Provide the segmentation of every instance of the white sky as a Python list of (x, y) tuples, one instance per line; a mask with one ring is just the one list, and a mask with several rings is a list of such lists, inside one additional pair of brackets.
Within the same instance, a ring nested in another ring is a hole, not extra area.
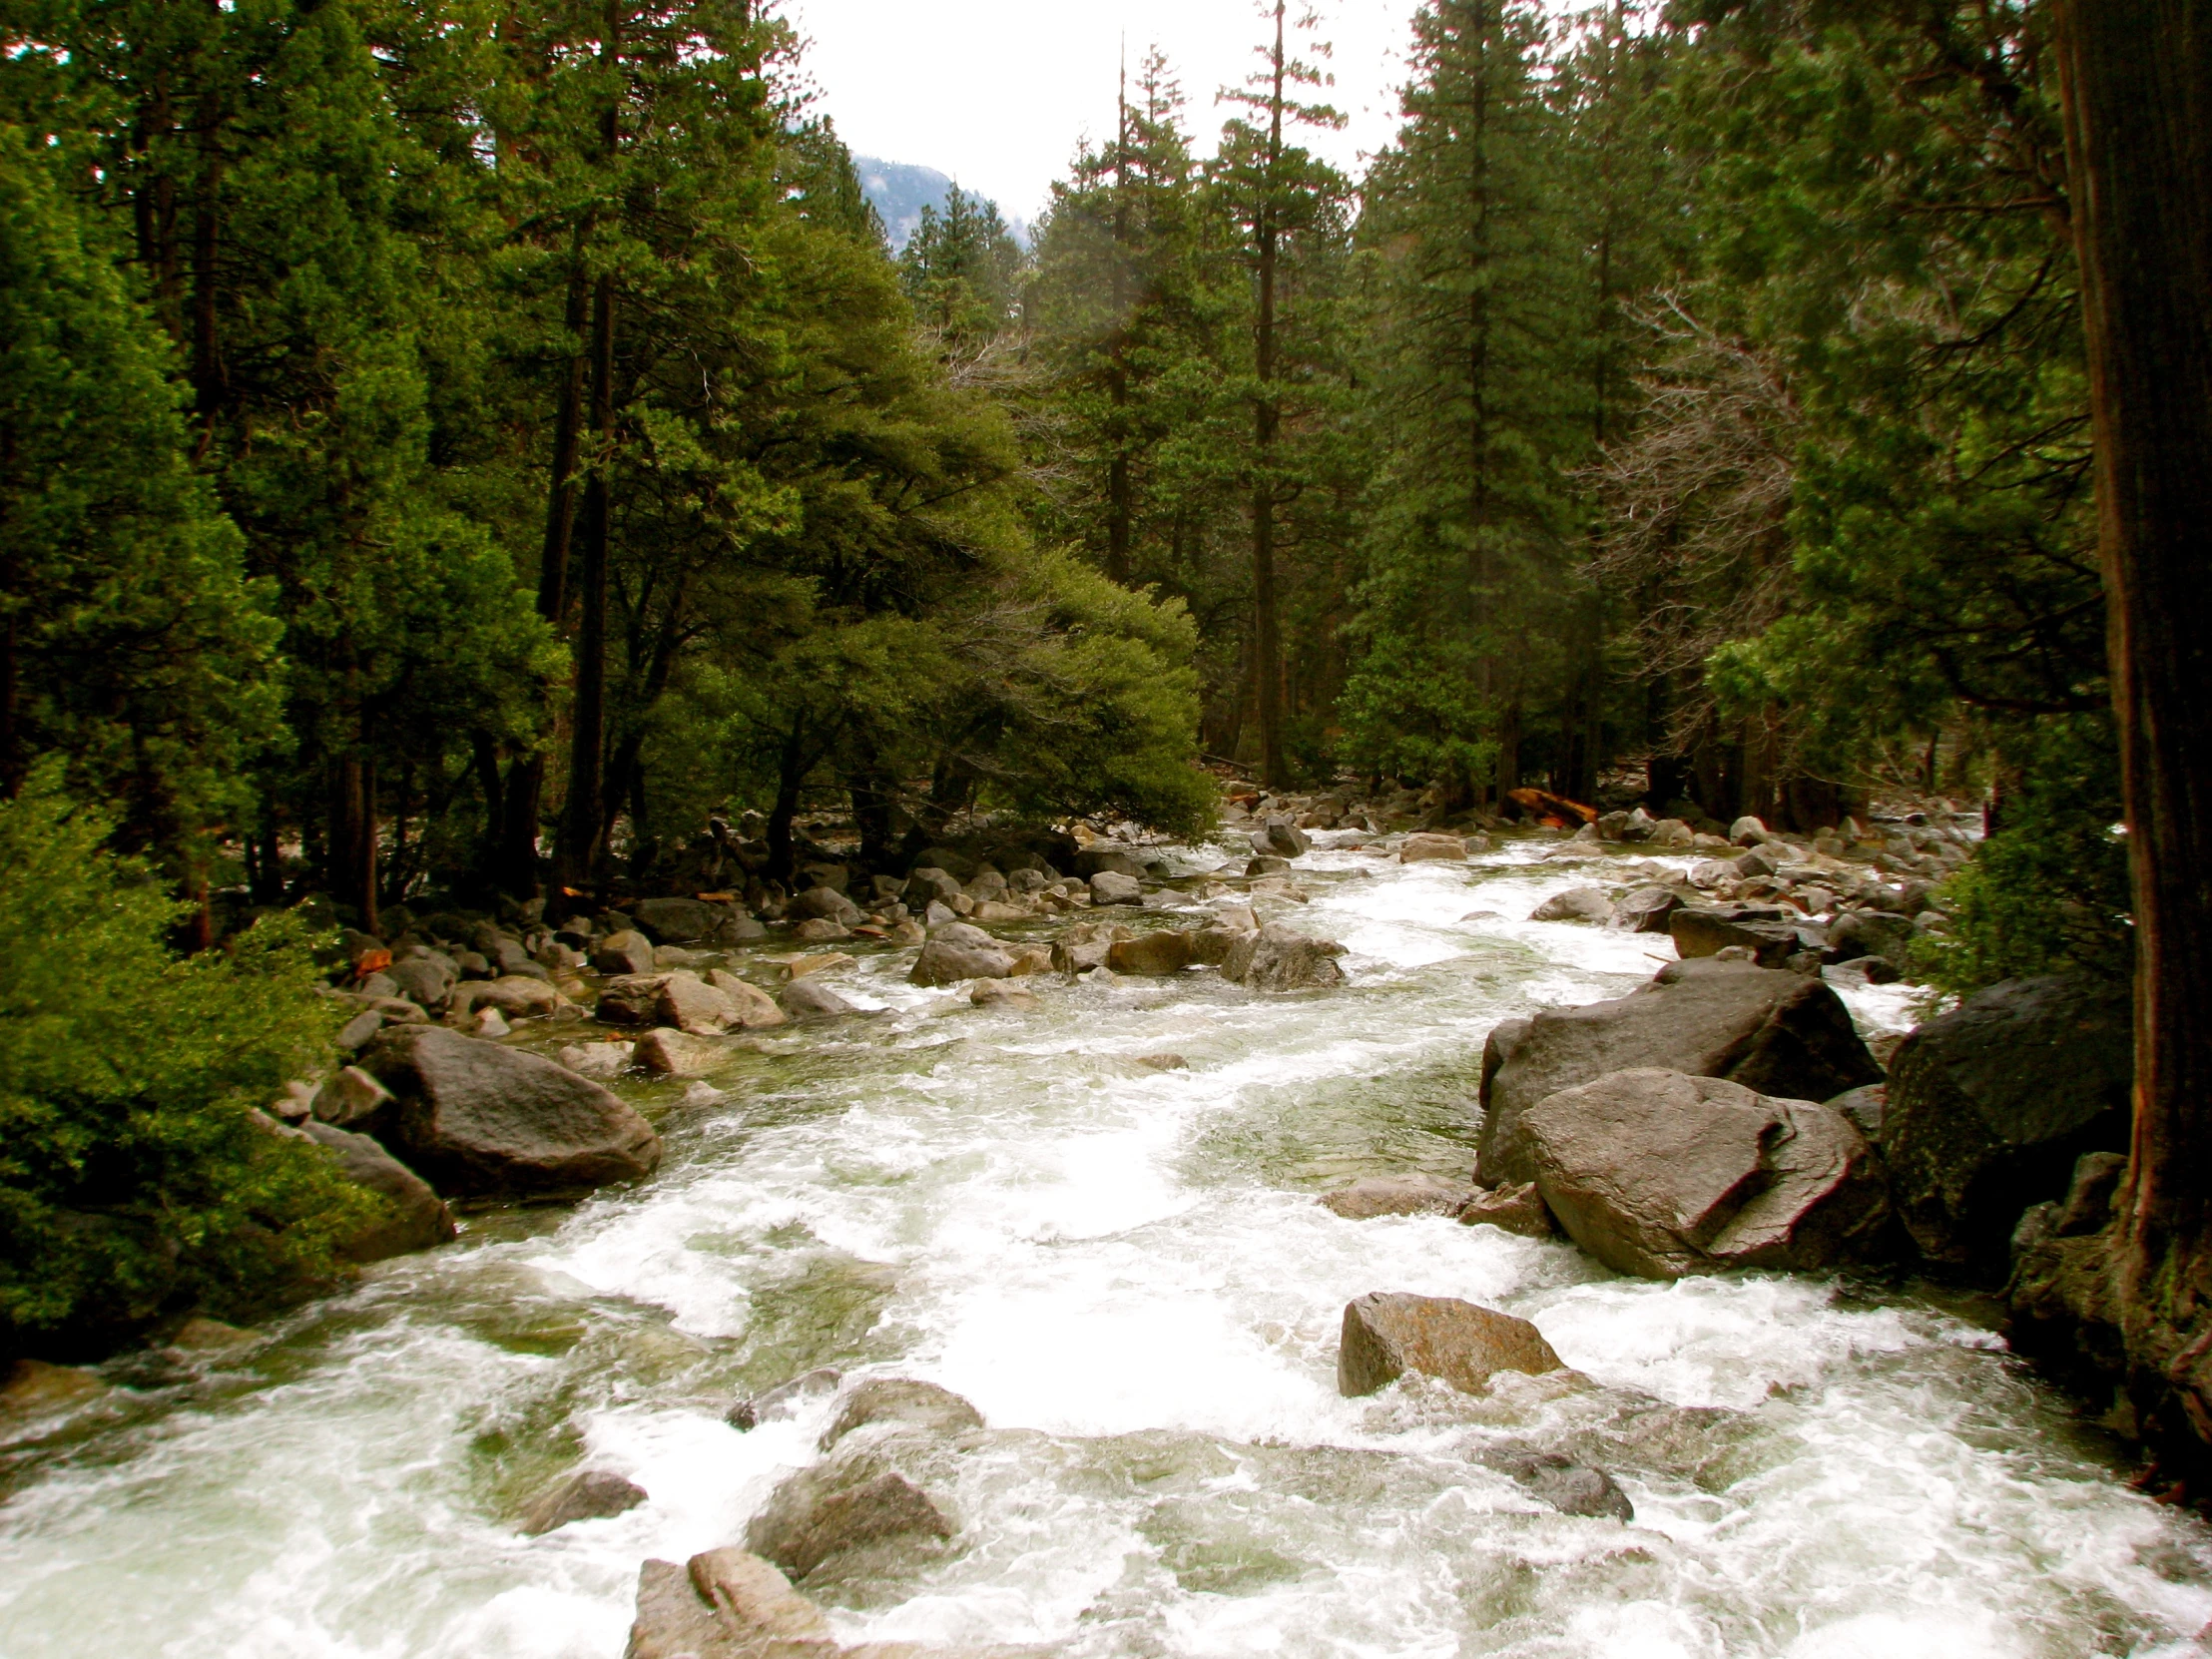
[[(1111, 136), (1122, 39), (1133, 70), (1152, 43), (1164, 49), (1185, 91), (1187, 123), (1204, 155), (1230, 109), (1213, 102), (1219, 86), (1241, 82), (1257, 62), (1251, 51), (1269, 33), (1257, 0), (782, 0), (781, 10), (810, 44), (802, 62), (840, 135), (855, 154), (935, 168), (997, 202), (1010, 218), (1036, 219), (1052, 180), (1062, 177), (1080, 139)], [(1322, 39), (1334, 42), (1334, 56), (1320, 65), (1338, 84), (1321, 95), (1351, 117), (1342, 133), (1307, 132), (1302, 142), (1356, 174), (1360, 154), (1379, 150), (1395, 134), (1402, 56), (1416, 0), (1318, 0)]]

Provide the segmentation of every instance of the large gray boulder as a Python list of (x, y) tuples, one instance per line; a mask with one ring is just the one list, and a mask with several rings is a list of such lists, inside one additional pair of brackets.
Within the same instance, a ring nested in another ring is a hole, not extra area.
[(885, 1458), (872, 1441), (852, 1441), (829, 1457), (784, 1479), (746, 1528), (746, 1548), (802, 1579), (831, 1558), (858, 1547), (904, 1538), (920, 1541), (952, 1537), (955, 1526), (932, 1499)]
[(910, 983), (920, 986), (939, 986), (980, 978), (1004, 978), (1012, 975), (1015, 955), (989, 934), (971, 924), (954, 922), (934, 927), (908, 975)]
[(433, 1247), (453, 1239), (457, 1230), (449, 1210), (427, 1183), (388, 1153), (374, 1138), (310, 1119), (299, 1126), (308, 1137), (331, 1154), (345, 1178), (383, 1198), (386, 1213), (344, 1240), (337, 1249), (341, 1259), (361, 1265)]
[(1345, 953), (1345, 947), (1336, 941), (1311, 938), (1280, 924), (1271, 924), (1254, 933), (1242, 935), (1231, 944), (1219, 969), (1223, 977), (1257, 990), (1277, 991), (1342, 985), (1346, 977), (1335, 959)]
[(1895, 1053), (1880, 1142), (1896, 1204), (1917, 1246), (1930, 1260), (1991, 1279), (2003, 1277), (2012, 1229), (2029, 1205), (2063, 1196), (2076, 1161), (2086, 1153), (2126, 1151), (2133, 1075), (2131, 1010), (2124, 986), (2109, 989), (2069, 976), (2047, 976), (1995, 984), (1914, 1031)]
[(1255, 852), (1295, 858), (1304, 854), (1312, 848), (1310, 840), (1289, 816), (1275, 815), (1266, 819), (1261, 830), (1250, 836)]
[(1500, 1371), (1540, 1375), (1564, 1369), (1563, 1363), (1534, 1325), (1524, 1320), (1455, 1299), (1396, 1293), (1370, 1293), (1346, 1305), (1339, 1358), (1339, 1392), (1351, 1396), (1373, 1393), (1409, 1371), (1437, 1379), (1464, 1392), (1481, 1393)]
[(794, 919), (824, 919), (848, 927), (864, 920), (864, 913), (844, 894), (825, 884), (802, 892), (791, 900), (787, 914)]
[[(1519, 1129), (1520, 1115), (1548, 1095), (1620, 1070), (1651, 1067), (1730, 1079), (1756, 1091), (1785, 1098), (1823, 1101), (1884, 1076), (1836, 992), (1816, 978), (1742, 963), (1692, 961), (1669, 964), (1650, 983), (1625, 997), (1578, 1007), (1539, 1011), (1487, 1072), (1481, 1091), (1483, 1117), (1478, 1142), (1478, 1179), (1487, 1187), (1533, 1180), (1535, 1168)], [(1506, 1037), (1508, 1022), (1493, 1033), (1493, 1041)]]
[(661, 1142), (644, 1118), (610, 1091), (545, 1057), (435, 1027), (402, 1027), (384, 1032), (364, 1053), (361, 1064), (396, 1097), (393, 1107), (374, 1132), (401, 1160), (443, 1192), (459, 1195), (502, 1195), (575, 1191), (650, 1174), (660, 1161)]
[(714, 905), (696, 899), (677, 897), (640, 899), (630, 907), (630, 914), (640, 928), (657, 944), (688, 944), (708, 940), (714, 936), (726, 914)]
[(1614, 905), (1603, 889), (1595, 886), (1583, 886), (1569, 889), (1541, 901), (1529, 916), (1531, 921), (1608, 922)]
[(397, 986), (397, 994), (429, 1010), (442, 1010), (451, 994), (457, 973), (447, 958), (423, 955), (397, 960), (382, 971)]
[(1606, 924), (1612, 929), (1644, 933), (1665, 934), (1669, 932), (1670, 917), (1683, 905), (1682, 897), (1671, 888), (1660, 885), (1650, 885), (1633, 890), (1613, 906)]
[(1771, 1098), (1723, 1079), (1647, 1068), (1622, 1071), (1546, 1097), (1521, 1119), (1541, 1199), (1573, 1241), (1616, 1272), (1663, 1280), (1739, 1267), (1810, 1271), (1866, 1259), (1878, 1250), (1890, 1211), (1871, 1149), (1842, 1113), (1808, 1101)]
[(1102, 905), (1127, 904), (1141, 904), (1143, 896), (1142, 884), (1136, 877), (1113, 870), (1102, 870), (1089, 879), (1094, 903)]

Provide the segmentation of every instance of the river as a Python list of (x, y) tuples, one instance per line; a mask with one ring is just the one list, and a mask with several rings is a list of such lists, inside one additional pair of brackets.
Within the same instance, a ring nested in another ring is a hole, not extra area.
[[(229, 1364), (110, 1368), (135, 1386), (0, 1452), (0, 1652), (10, 1659), (614, 1659), (623, 1649), (639, 1562), (731, 1543), (781, 1474), (810, 1459), (823, 1408), (741, 1434), (722, 1420), (731, 1399), (822, 1364), (933, 1380), (971, 1398), (995, 1432), (940, 1497), (962, 1525), (957, 1548), (895, 1579), (824, 1584), (839, 1638), (1048, 1644), (1074, 1659), (1277, 1655), (1951, 1659), (2193, 1654), (2212, 1613), (2212, 1531), (2127, 1489), (2111, 1448), (2003, 1352), (1986, 1304), (1923, 1289), (1761, 1275), (1654, 1284), (1617, 1280), (1568, 1247), (1428, 1217), (1345, 1222), (1313, 1200), (1352, 1177), (1409, 1169), (1465, 1176), (1482, 1034), (1502, 1016), (1622, 993), (1653, 971), (1664, 940), (1516, 918), (1594, 871), (1522, 838), (1468, 865), (1412, 864), (1325, 846), (1300, 862), (1311, 902), (1260, 906), (1347, 945), (1348, 989), (1266, 997), (1197, 971), (1175, 980), (1044, 981), (1031, 1009), (906, 986), (903, 951), (867, 958), (835, 982), (874, 1016), (788, 1032), (700, 1087), (638, 1086), (668, 1145), (657, 1179), (576, 1207), (479, 1215), (454, 1247), (384, 1265), (348, 1294), (294, 1313)], [(1376, 1289), (1460, 1297), (1533, 1319), (1578, 1377), (1509, 1380), (1483, 1400), (1419, 1390), (1348, 1401), (1334, 1387), (1342, 1305)], [(1611, 1470), (1636, 1506), (1633, 1524), (1556, 1515), (1491, 1466), (1516, 1447), (1563, 1451)], [(629, 1475), (651, 1498), (627, 1514), (525, 1539), (513, 1519), (528, 1497), (581, 1460)], [(1852, 993), (1870, 1033), (1910, 1023), (1905, 991)], [(1220, 847), (1184, 850), (1182, 869), (1211, 868)]]

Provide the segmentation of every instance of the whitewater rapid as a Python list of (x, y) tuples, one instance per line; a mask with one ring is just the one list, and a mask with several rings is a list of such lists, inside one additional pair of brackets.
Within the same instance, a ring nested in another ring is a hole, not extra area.
[[(783, 1033), (710, 1083), (623, 1086), (659, 1120), (668, 1155), (656, 1180), (582, 1205), (476, 1217), (457, 1245), (382, 1266), (353, 1291), (272, 1325), (266, 1345), (191, 1372), (143, 1359), (110, 1368), (129, 1387), (0, 1451), (0, 1659), (613, 1659), (623, 1651), (639, 1562), (732, 1543), (779, 1477), (810, 1459), (825, 1408), (742, 1433), (722, 1420), (730, 1401), (816, 1366), (935, 1381), (973, 1400), (995, 1432), (938, 1498), (961, 1525), (956, 1549), (894, 1580), (814, 1583), (841, 1639), (1043, 1644), (1074, 1658), (1518, 1655), (1546, 1659), (2030, 1659), (2193, 1654), (2212, 1615), (2212, 1531), (2125, 1488), (2110, 1447), (2004, 1354), (1984, 1304), (1919, 1289), (1754, 1274), (1659, 1285), (1616, 1279), (1570, 1248), (1432, 1217), (1346, 1222), (1313, 1198), (1366, 1173), (1468, 1173), (1482, 1035), (1503, 1016), (1624, 993), (1672, 954), (1664, 939), (1520, 920), (1547, 894), (1603, 877), (1602, 864), (1546, 858), (1557, 842), (1521, 839), (1464, 867), (1322, 849), (1300, 862), (1311, 903), (1263, 899), (1261, 913), (1347, 944), (1348, 989), (1264, 997), (1196, 971), (1174, 980), (1041, 981), (1033, 1009), (905, 985), (906, 951), (872, 955), (834, 982), (873, 1016)], [(1349, 1401), (1334, 1386), (1343, 1303), (1378, 1289), (1459, 1297), (1532, 1319), (1578, 1376), (1507, 1380), (1481, 1400), (1419, 1388)], [(1517, 1449), (1560, 1451), (1609, 1468), (1636, 1506), (1633, 1524), (1556, 1515), (1492, 1466)], [(549, 1480), (584, 1464), (625, 1474), (651, 1495), (630, 1513), (523, 1538), (515, 1515)], [(1906, 991), (1852, 993), (1870, 1035), (1911, 1023)], [(1218, 848), (1180, 849), (1179, 869), (1210, 869)]]

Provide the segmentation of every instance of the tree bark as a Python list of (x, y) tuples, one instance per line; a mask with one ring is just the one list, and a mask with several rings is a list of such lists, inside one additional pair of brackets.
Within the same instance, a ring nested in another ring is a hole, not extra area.
[(2189, 1468), (2212, 1468), (2212, 0), (2058, 0), (2056, 39), (2088, 357), (2101, 553), (2108, 604), (2110, 665), (2132, 864), (2136, 950), (2134, 1118), (2131, 1157), (2121, 1194), (2111, 1287), (2144, 1437)]

